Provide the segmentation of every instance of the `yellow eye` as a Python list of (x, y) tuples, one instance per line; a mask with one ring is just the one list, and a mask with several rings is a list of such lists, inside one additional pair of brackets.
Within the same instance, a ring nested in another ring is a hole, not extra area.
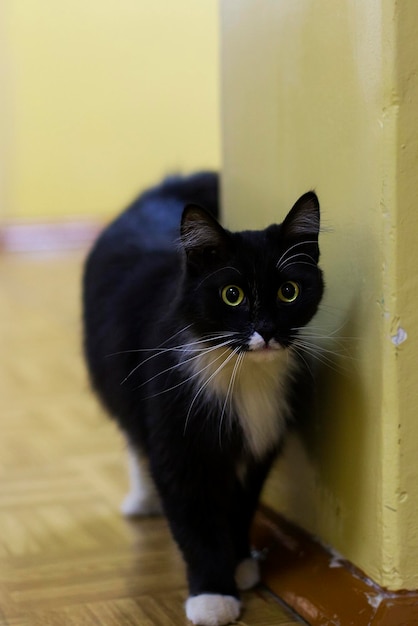
[(300, 294), (300, 288), (298, 284), (292, 281), (287, 281), (281, 285), (278, 291), (278, 298), (283, 302), (288, 303), (292, 303), (297, 299)]
[(244, 291), (238, 286), (234, 285), (228, 285), (222, 289), (221, 294), (223, 300), (227, 305), (232, 306), (236, 306), (240, 305), (243, 301), (245, 297)]

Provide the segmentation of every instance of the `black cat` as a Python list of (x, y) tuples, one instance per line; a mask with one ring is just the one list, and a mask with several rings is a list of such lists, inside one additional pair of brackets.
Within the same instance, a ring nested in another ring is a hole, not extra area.
[(163, 509), (186, 562), (190, 594), (186, 604), (187, 617), (195, 624), (220, 625), (235, 620), (240, 614), (239, 590), (250, 588), (259, 581), (258, 564), (251, 557), (248, 534), (261, 489), (300, 398), (303, 363), (297, 347), (297, 335), (316, 313), (323, 291), (322, 273), (318, 266), (319, 201), (312, 191), (299, 199), (280, 225), (273, 225), (261, 231), (229, 232), (218, 224), (218, 175), (202, 172), (187, 178), (171, 178), (144, 194), (103, 232), (87, 260), (84, 278), (85, 352), (93, 384), (111, 415), (116, 418), (129, 443), (132, 488), (121, 509), (128, 515), (149, 515)]

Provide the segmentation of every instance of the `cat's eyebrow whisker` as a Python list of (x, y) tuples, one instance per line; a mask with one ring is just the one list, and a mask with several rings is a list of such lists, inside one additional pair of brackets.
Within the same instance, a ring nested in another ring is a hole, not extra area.
[(283, 271), (289, 267), (295, 265), (300, 265), (302, 264), (307, 265), (311, 267), (317, 268), (318, 267), (316, 263), (312, 263), (304, 261), (296, 261), (294, 262), (285, 264), (279, 268), (277, 268), (281, 270), (279, 271)]
[(293, 245), (284, 252), (278, 261), (276, 265), (276, 269), (280, 269), (281, 263), (288, 258), (287, 257), (287, 256), (291, 251), (299, 246), (313, 244), (318, 244), (317, 240), (309, 240), (305, 241), (302, 241), (297, 243)]
[(236, 272), (241, 276), (242, 275), (240, 271), (235, 267), (231, 266), (224, 266), (226, 267), (219, 268), (207, 276), (195, 287), (195, 291), (200, 288), (200, 287), (206, 280), (220, 272), (229, 269), (227, 270), (232, 270)]
[(278, 270), (279, 269), (283, 269), (288, 266), (289, 262), (300, 257), (307, 257), (312, 262), (309, 262), (305, 261), (306, 264), (315, 266), (316, 268), (317, 264), (314, 258), (310, 255), (306, 253), (301, 252), (296, 254), (295, 254), (285, 258), (281, 264), (276, 266)]

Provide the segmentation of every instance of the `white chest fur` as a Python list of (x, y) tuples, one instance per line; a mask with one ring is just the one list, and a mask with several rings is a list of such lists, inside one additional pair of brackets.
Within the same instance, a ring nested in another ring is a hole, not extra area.
[(247, 448), (256, 458), (260, 458), (279, 441), (285, 427), (285, 423), (290, 411), (286, 390), (291, 375), (295, 370), (295, 363), (292, 353), (284, 349), (264, 351), (250, 351), (234, 355), (231, 349), (219, 348), (208, 353), (202, 352), (201, 356), (193, 361), (193, 369), (198, 380), (196, 390), (200, 394), (215, 396), (219, 402), (220, 420), (224, 418), (231, 404), (234, 409), (244, 432)]

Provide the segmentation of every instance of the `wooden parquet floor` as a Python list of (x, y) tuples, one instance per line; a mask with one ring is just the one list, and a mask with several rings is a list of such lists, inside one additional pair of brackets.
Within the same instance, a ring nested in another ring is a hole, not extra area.
[[(81, 355), (79, 290), (82, 258), (79, 254), (58, 257), (3, 255), (0, 260), (0, 626), (180, 626), (188, 624), (183, 612), (186, 589), (183, 564), (162, 517), (127, 522), (119, 513), (119, 504), (127, 488), (123, 443), (113, 424), (107, 419), (90, 391)], [(299, 623), (265, 590), (259, 589), (244, 595), (245, 607), (240, 623), (255, 626), (288, 626)]]

